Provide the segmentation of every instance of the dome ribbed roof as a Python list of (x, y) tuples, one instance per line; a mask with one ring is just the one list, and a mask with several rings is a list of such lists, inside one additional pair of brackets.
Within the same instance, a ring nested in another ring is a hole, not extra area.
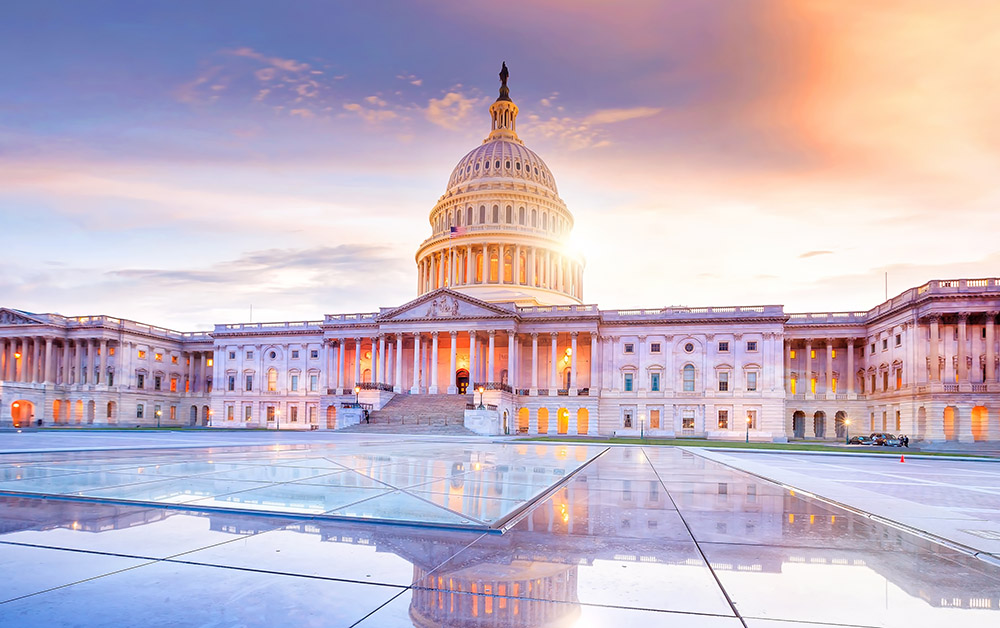
[(448, 184), (449, 190), (458, 185), (462, 185), (478, 180), (489, 180), (501, 178), (521, 179), (544, 187), (556, 194), (558, 193), (554, 179), (548, 167), (536, 153), (516, 141), (498, 139), (488, 141), (465, 155), (458, 163), (451, 175)]

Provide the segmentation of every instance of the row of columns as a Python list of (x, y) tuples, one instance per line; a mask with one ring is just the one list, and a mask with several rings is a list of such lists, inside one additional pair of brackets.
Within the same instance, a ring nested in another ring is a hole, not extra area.
[[(64, 339), (59, 346), (50, 335), (0, 338), (0, 379), (10, 382), (52, 384), (106, 384), (109, 346), (108, 339)], [(95, 370), (95, 361), (100, 365)], [(61, 372), (57, 367), (62, 366)]]
[[(933, 314), (926, 318), (930, 336), (928, 349), (929, 382), (941, 382), (941, 355), (943, 351), (943, 330), (950, 327), (944, 323), (942, 315)], [(957, 355), (957, 381), (960, 385), (970, 383), (968, 332), (969, 313), (959, 313), (953, 318), (958, 338), (956, 351)], [(997, 382), (996, 357), (996, 334), (995, 323), (998, 311), (985, 312), (984, 330), (985, 354), (985, 383), (993, 383)]]
[[(799, 376), (796, 381), (796, 394), (810, 394), (814, 359), (812, 355), (814, 348), (824, 347), (825, 369), (821, 382), (823, 386), (822, 394), (833, 393), (833, 378), (834, 368), (833, 363), (836, 339), (832, 338), (826, 338), (819, 341), (808, 338), (797, 341), (790, 339), (785, 341), (784, 352), (784, 372), (786, 393), (790, 394), (792, 389), (791, 384), (793, 367), (791, 355), (792, 350), (803, 350), (804, 354), (796, 359), (802, 368), (798, 369)], [(855, 394), (855, 377), (854, 372), (855, 350), (855, 338), (842, 339), (845, 347), (847, 364), (846, 369), (846, 394), (851, 395)], [(807, 389), (801, 389), (804, 384)]]
[[(447, 247), (427, 254), (418, 263), (418, 293), (422, 294), (442, 287), (483, 284), (506, 284), (545, 288), (570, 294), (577, 298), (582, 298), (582, 280), (583, 266), (564, 255), (544, 248), (499, 244), (494, 245), (477, 243)], [(491, 277), (491, 258), (495, 251), (497, 262), (497, 276)], [(506, 272), (505, 258), (508, 252), (511, 256), (511, 273)], [(524, 261), (524, 272), (520, 271), (522, 257)], [(479, 255), (478, 265), (474, 262)]]

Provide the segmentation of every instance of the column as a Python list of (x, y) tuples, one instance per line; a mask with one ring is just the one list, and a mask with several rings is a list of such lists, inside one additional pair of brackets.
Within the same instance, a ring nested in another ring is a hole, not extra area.
[(475, 273), (474, 264), (474, 258), (472, 252), (472, 244), (466, 245), (466, 249), (463, 267), (463, 284), (465, 285), (474, 283), (474, 277)]
[(411, 391), (410, 389), (411, 394), (420, 394), (420, 370), (421, 366), (420, 359), (420, 349), (421, 339), (420, 332), (413, 332), (414, 346), (413, 354), (414, 358), (413, 363), (413, 377)]
[(428, 288), (430, 289), (427, 291), (433, 290), (437, 288), (438, 265), (435, 253), (431, 253), (430, 258), (430, 282)]
[(343, 389), (347, 387), (346, 356), (347, 342), (347, 338), (341, 338), (338, 343), (338, 377), (339, 388)]
[(515, 245), (514, 250), (513, 262), (512, 267), (514, 275), (514, 283), (517, 285), (527, 284), (527, 264), (525, 264), (525, 275), (521, 275), (521, 267), (520, 263), (521, 253), (521, 245)]
[(455, 262), (457, 258), (456, 251), (453, 247), (448, 248), (449, 262), (449, 286), (454, 286), (456, 277)]
[(386, 345), (385, 336), (380, 334), (378, 337), (378, 376), (377, 381), (380, 383), (386, 383), (386, 367), (387, 363), (386, 356)]
[(507, 383), (515, 393), (515, 372), (516, 340), (514, 330), (508, 330), (507, 334), (508, 342), (508, 366), (507, 370), (508, 374)]
[(55, 383), (52, 356), (52, 346), (53, 340), (50, 336), (45, 338), (44, 371), (43, 381), (47, 383)]
[(94, 380), (96, 384), (106, 384), (106, 373), (107, 361), (108, 343), (107, 339), (102, 338), (100, 341), (99, 354), (99, 369)]
[[(571, 371), (569, 387), (569, 394), (573, 396), (577, 395), (577, 342), (578, 332), (574, 331), (570, 333), (571, 341)], [(641, 369), (640, 371), (640, 379), (641, 377)]]
[(476, 359), (476, 332), (469, 330), (469, 342), (470, 346), (469, 359), (470, 383), (470, 387), (474, 387), (477, 382)]
[(940, 319), (940, 315), (932, 315), (929, 317), (930, 331), (930, 354), (929, 358), (930, 382), (940, 382), (939, 354), (940, 348), (940, 331), (939, 327)]
[(431, 332), (432, 345), (431, 350), (430, 379), (429, 394), (438, 394), (438, 360), (439, 356), (438, 333), (436, 330)]
[[(596, 332), (591, 332), (590, 337), (591, 337), (590, 366), (590, 373), (589, 394), (594, 397), (598, 391), (599, 386), (598, 379), (598, 372), (597, 368), (598, 362), (597, 356), (598, 352), (598, 336)], [(669, 351), (668, 346), (664, 344), (664, 352)], [(670, 377), (669, 371), (666, 377)]]
[(850, 396), (855, 393), (855, 379), (856, 379), (854, 366), (855, 352), (854, 338), (849, 338), (847, 341), (847, 394)]
[(361, 344), (362, 340), (359, 336), (354, 339), (354, 376), (352, 384), (352, 388), (357, 386), (361, 381), (361, 359), (362, 355), (361, 350)]
[(531, 333), (532, 345), (531, 372), (531, 388), (529, 392), (530, 395), (535, 396), (538, 394), (538, 335), (535, 331)]
[(967, 346), (967, 329), (968, 313), (960, 313), (958, 316), (958, 344), (957, 348), (958, 362), (957, 376), (960, 387), (966, 388), (969, 382), (969, 372), (967, 355), (968, 351)]
[(495, 338), (496, 330), (488, 330), (488, 346), (486, 382), (496, 382), (495, 371)]
[(323, 348), (324, 364), (325, 382), (322, 386), (326, 389), (333, 388), (333, 374), (334, 360), (333, 347), (332, 342), (328, 339), (324, 339)]
[(212, 358), (212, 373), (213, 371), (212, 383), (213, 391), (218, 386), (225, 386), (222, 382), (224, 378), (224, 371), (221, 367), (221, 363), (216, 363), (214, 351), (210, 353), (202, 353), (200, 361), (201, 371), (200, 377), (198, 381), (199, 393), (208, 394), (208, 360)]
[(487, 244), (482, 245), (481, 272), (482, 279), (481, 283), (488, 283), (489, 278), (488, 273), (488, 255)]
[(812, 339), (806, 339), (806, 347), (805, 356), (806, 364), (804, 382), (805, 387), (804, 392), (808, 394), (812, 393), (811, 381), (812, 367)]
[(396, 335), (395, 370), (394, 385), (393, 390), (397, 393), (403, 393), (403, 378), (402, 374), (403, 362), (403, 334), (399, 331)]
[(193, 395), (196, 391), (195, 366), (197, 352), (187, 352), (187, 382), (188, 380), (187, 392)]
[(449, 385), (447, 390), (448, 394), (457, 394), (457, 380), (456, 376), (457, 366), (457, 343), (458, 331), (452, 331), (449, 334), (450, 340)]
[(394, 385), (392, 378), (394, 360), (393, 353), (393, 344), (386, 342), (386, 351), (383, 370), (385, 379), (384, 383), (390, 386)]
[(551, 359), (550, 362), (550, 372), (549, 395), (554, 396), (558, 395), (559, 384), (558, 380), (557, 365), (558, 358), (557, 354), (558, 346), (558, 332), (550, 332)]
[[(986, 362), (985, 379), (988, 384), (992, 385), (996, 383), (995, 352), (995, 319), (998, 314), (996, 311), (989, 311), (987, 317), (985, 330), (986, 338)], [(992, 388), (988, 389), (992, 392)]]
[(498, 278), (500, 285), (506, 282), (505, 266), (504, 261), (504, 256), (505, 248), (501, 243), (498, 247)]
[(832, 383), (833, 361), (832, 353), (833, 351), (833, 341), (831, 338), (827, 338), (825, 343), (826, 353), (826, 359), (825, 388), (825, 392), (828, 399), (834, 398), (832, 395)]
[[(100, 341), (96, 338), (91, 341), (92, 344), (89, 353), (88, 366), (94, 375), (90, 378), (90, 382), (98, 385), (100, 376), (99, 369), (100, 362), (104, 355), (97, 356), (97, 365), (94, 364), (95, 354), (100, 352)], [(167, 381), (169, 381), (169, 376), (167, 376)]]
[(29, 337), (22, 338), (21, 361), (21, 382), (25, 383), (29, 383), (33, 382), (32, 368), (33, 364), (32, 354), (33, 348), (33, 339)]
[(791, 394), (791, 351), (792, 343), (791, 339), (787, 339), (783, 345), (784, 357), (784, 385), (786, 394)]

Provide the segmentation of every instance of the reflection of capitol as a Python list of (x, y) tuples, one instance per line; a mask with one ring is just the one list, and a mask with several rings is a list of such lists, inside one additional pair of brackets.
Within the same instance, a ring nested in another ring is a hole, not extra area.
[[(942, 548), (860, 517), (836, 512), (818, 502), (805, 500), (775, 486), (743, 481), (705, 481), (674, 489), (666, 477), (670, 495), (655, 481), (617, 479), (623, 474), (612, 472), (609, 479), (596, 473), (569, 483), (504, 534), (486, 534), (470, 546), (479, 534), (447, 530), (310, 519), (284, 529), (332, 543), (371, 547), (377, 553), (390, 553), (412, 564), (414, 584), (409, 614), (415, 626), (554, 626), (567, 624), (580, 613), (579, 573), (603, 561), (698, 568), (702, 563), (675, 549), (687, 539), (673, 535), (682, 532), (674, 502), (700, 541), (760, 546), (754, 551), (732, 551), (739, 560), (712, 560), (715, 571), (780, 573), (792, 564), (849, 566), (872, 570), (909, 595), (933, 606), (984, 609), (1000, 608), (1000, 598), (970, 595), (969, 581), (981, 568), (978, 561), (955, 554), (937, 563), (932, 577), (922, 571), (917, 555), (938, 554)], [(56, 501), (39, 510), (37, 500), (8, 498), (0, 531), (7, 533), (37, 526), (39, 516), (51, 520), (54, 507), (63, 528), (100, 533), (161, 522), (182, 512)], [(275, 519), (250, 515), (188, 512), (182, 514), (208, 518), (210, 530), (235, 535), (263, 533), (274, 529)], [(832, 549), (834, 543), (849, 550)]]

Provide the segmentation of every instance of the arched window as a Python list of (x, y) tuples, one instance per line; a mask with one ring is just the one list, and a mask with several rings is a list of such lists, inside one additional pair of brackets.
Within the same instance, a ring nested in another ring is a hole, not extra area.
[(278, 374), (276, 369), (272, 368), (267, 371), (267, 392), (275, 392), (277, 389), (277, 382)]
[(467, 226), (472, 224), (473, 214), (473, 210), (471, 206), (467, 208), (466, 214), (466, 218), (465, 222)]
[(494, 283), (498, 282), (499, 272), (499, 265), (498, 257), (496, 252), (491, 252), (490, 255), (489, 278), (489, 282)]
[(689, 364), (684, 366), (682, 370), (683, 378), (683, 392), (694, 392), (695, 388), (695, 369), (693, 365)]
[(537, 227), (537, 209), (532, 209), (531, 214), (531, 226), (533, 227)]
[(482, 224), (486, 222), (486, 207), (482, 206), (478, 209), (480, 209), (479, 214), (479, 223)]
[(548, 214), (543, 212), (542, 217), (542, 229), (547, 230), (548, 228)]
[(511, 206), (507, 206), (506, 209), (506, 223), (508, 224), (512, 224), (513, 222), (513, 209)]
[(513, 262), (512, 257), (509, 251), (505, 252), (504, 259), (504, 273), (505, 283), (514, 283), (513, 270), (512, 266)]
[(525, 208), (520, 206), (519, 211), (519, 224), (524, 226), (525, 222)]
[(499, 223), (500, 218), (499, 217), (499, 210), (500, 212), (499, 206), (495, 205), (494, 204), (493, 211), (493, 222), (495, 223)]

